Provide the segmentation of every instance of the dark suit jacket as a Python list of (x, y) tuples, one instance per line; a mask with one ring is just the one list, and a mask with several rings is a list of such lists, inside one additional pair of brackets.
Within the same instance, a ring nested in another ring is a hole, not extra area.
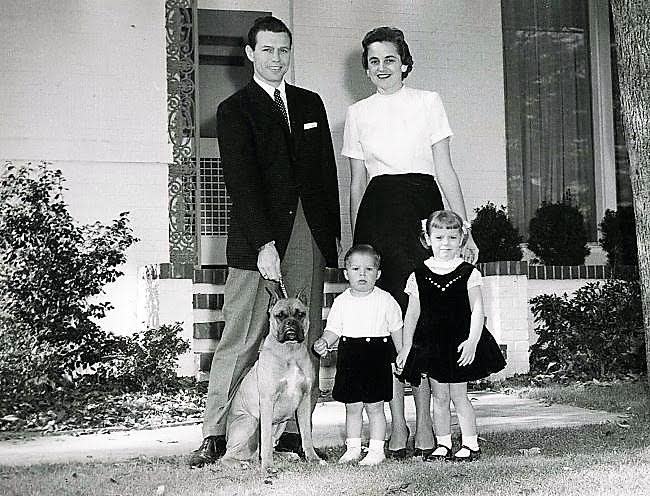
[(274, 107), (270, 96), (252, 80), (248, 85), (228, 98), (219, 105), (217, 113), (217, 132), (226, 186), (232, 201), (231, 215), (226, 252), (228, 266), (249, 270), (257, 270), (258, 248), (274, 239), (281, 259), (285, 253), (295, 216), (299, 198), (313, 236), (329, 267), (338, 266), (336, 238), (340, 238), (340, 213), (337, 174), (329, 126), (323, 103), (316, 93), (287, 84), (286, 91), (292, 132), (290, 133), (280, 113)]

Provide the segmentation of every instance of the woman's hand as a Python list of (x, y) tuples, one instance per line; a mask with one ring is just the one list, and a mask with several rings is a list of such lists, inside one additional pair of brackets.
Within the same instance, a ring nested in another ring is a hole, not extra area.
[(460, 354), (460, 356), (457, 362), (459, 366), (464, 366), (470, 365), (474, 361), (476, 352), (477, 342), (467, 339), (460, 344), (457, 349)]
[(471, 231), (469, 231), (467, 240), (462, 250), (461, 257), (467, 262), (472, 264), (476, 264), (479, 254), (479, 249), (474, 240), (472, 236)]

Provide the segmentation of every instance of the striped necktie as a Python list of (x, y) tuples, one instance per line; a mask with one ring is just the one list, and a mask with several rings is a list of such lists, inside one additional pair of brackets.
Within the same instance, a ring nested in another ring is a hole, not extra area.
[(286, 124), (290, 129), (288, 116), (286, 108), (281, 96), (280, 90), (276, 88), (274, 92), (274, 103), (276, 108), (282, 115)]

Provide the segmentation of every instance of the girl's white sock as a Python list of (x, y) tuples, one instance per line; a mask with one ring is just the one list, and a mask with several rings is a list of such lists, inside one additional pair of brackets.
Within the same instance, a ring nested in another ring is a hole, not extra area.
[(441, 445), (451, 449), (452, 445), (452, 438), (451, 434), (447, 435), (441, 436), (436, 436), (436, 441), (437, 447)]
[(470, 436), (462, 435), (462, 445), (467, 447), (473, 451), (477, 451), (479, 449), (478, 440), (478, 436), (476, 435)]

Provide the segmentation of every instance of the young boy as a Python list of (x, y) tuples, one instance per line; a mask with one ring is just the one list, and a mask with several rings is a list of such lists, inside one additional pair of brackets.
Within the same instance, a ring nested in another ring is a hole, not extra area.
[(392, 399), (392, 364), (396, 349), (400, 351), (402, 338), (402, 314), (399, 305), (389, 293), (374, 286), (380, 275), (380, 256), (371, 245), (357, 245), (347, 251), (344, 261), (344, 274), (349, 283), (350, 287), (337, 297), (332, 304), (323, 336), (314, 343), (314, 351), (324, 357), (330, 348), (339, 340), (335, 382), (332, 394), (334, 400), (346, 403), (346, 451), (338, 463), (347, 463), (359, 460), (361, 453), (362, 412), (365, 407), (369, 419), (370, 437), (368, 454), (360, 461), (359, 465), (375, 465), (384, 461), (384, 442), (386, 427), (384, 402)]

